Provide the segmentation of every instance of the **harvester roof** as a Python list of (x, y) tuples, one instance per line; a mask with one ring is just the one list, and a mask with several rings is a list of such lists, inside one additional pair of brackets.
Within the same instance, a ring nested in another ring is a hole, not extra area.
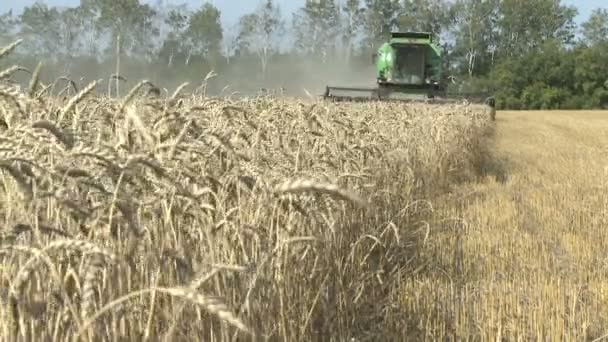
[(426, 32), (392, 32), (391, 37), (390, 44), (427, 44), (429, 45), (433, 43), (433, 37), (432, 33)]

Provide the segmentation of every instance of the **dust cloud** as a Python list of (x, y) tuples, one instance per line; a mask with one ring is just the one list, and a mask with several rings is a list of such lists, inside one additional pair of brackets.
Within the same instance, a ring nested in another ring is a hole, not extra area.
[(221, 72), (213, 83), (213, 90), (224, 89), (228, 86), (230, 90), (246, 94), (252, 94), (263, 89), (282, 92), (285, 96), (296, 97), (308, 97), (308, 93), (314, 96), (323, 94), (327, 86), (375, 87), (375, 69), (372, 63), (371, 57), (366, 59), (358, 56), (349, 58), (344, 57), (329, 59), (289, 56), (287, 57), (278, 57), (270, 61), (265, 73), (262, 70), (260, 62), (255, 60), (240, 61), (234, 64), (232, 68), (226, 68), (222, 75)]
[[(118, 83), (112, 75), (116, 74), (116, 62), (113, 58), (100, 62), (92, 58), (77, 58), (67, 61), (58, 61), (42, 60), (41, 79), (44, 85), (55, 84), (53, 94), (61, 93), (65, 96), (70, 96), (94, 80), (99, 81), (95, 91), (98, 95), (125, 96), (140, 80), (149, 80), (161, 89), (162, 94), (171, 94), (177, 87), (186, 82), (190, 83), (184, 92), (193, 92), (204, 83), (205, 76), (212, 72), (215, 76), (206, 82), (206, 94), (212, 96), (230, 96), (236, 94), (247, 96), (254, 96), (266, 91), (291, 97), (304, 98), (323, 95), (327, 86), (374, 87), (376, 74), (371, 56), (338, 56), (325, 58), (287, 54), (271, 56), (264, 72), (260, 58), (254, 55), (236, 57), (229, 60), (223, 59), (212, 61), (192, 61), (189, 65), (181, 64), (168, 65), (162, 62), (146, 63), (136, 58), (120, 57), (120, 79)], [(26, 88), (30, 80), (31, 74), (40, 60), (35, 58), (21, 56), (14, 59), (7, 59), (0, 65), (0, 69), (15, 64), (25, 67), (31, 71), (14, 74), (13, 81)], [(70, 79), (75, 87), (70, 89)]]

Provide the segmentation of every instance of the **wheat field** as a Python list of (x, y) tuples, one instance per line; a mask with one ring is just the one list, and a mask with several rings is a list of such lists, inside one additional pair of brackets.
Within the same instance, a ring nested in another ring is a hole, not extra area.
[[(338, 104), (263, 96), (247, 99), (206, 97), (203, 88), (185, 84), (165, 97), (156, 85), (144, 80), (119, 99), (100, 96), (98, 81), (80, 87), (72, 81), (64, 90), (39, 80), (40, 68), (36, 69), (27, 88), (10, 83), (10, 75), (20, 67), (10, 67), (0, 72), (0, 194), (2, 227), (0, 245), (1, 317), (0, 334), (3, 340), (120, 341), (270, 341), (399, 339), (404, 332), (402, 313), (392, 311), (399, 303), (393, 292), (424, 264), (424, 247), (432, 240), (426, 222), (433, 216), (431, 199), (457, 184), (478, 176), (493, 125), (484, 106), (461, 104), (446, 106), (419, 104)], [(19, 42), (0, 51), (0, 58), (7, 55)]]
[[(104, 96), (99, 82), (58, 88), (59, 80), (46, 84), (35, 69), (27, 88), (9, 82), (18, 65), (0, 70), (0, 218), (5, 223), (0, 233), (0, 335), (2, 341), (540, 341), (599, 341), (608, 334), (606, 246), (608, 170), (608, 112), (499, 112), (494, 121), (484, 106), (467, 104), (441, 105), (392, 103), (331, 103), (265, 95), (251, 98), (217, 98), (205, 95), (205, 85), (185, 85), (165, 94), (154, 84), (142, 80), (120, 99)], [(17, 43), (0, 50), (0, 60), (14, 49)]]

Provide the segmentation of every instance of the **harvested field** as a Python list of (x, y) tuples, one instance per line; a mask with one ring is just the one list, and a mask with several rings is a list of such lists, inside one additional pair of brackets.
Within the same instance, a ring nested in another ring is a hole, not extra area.
[[(459, 105), (349, 104), (309, 103), (265, 96), (247, 100), (214, 99), (187, 93), (184, 87), (165, 99), (152, 96), (152, 85), (143, 81), (121, 100), (94, 96), (95, 82), (64, 100), (35, 79), (28, 90), (0, 85), (0, 109), (4, 123), (0, 138), (1, 160), (0, 217), (3, 221), (0, 280), (3, 284), (0, 331), (6, 340), (65, 340), (79, 336), (85, 340), (124, 341), (129, 340), (204, 341), (231, 340), (392, 340), (408, 334), (407, 318), (400, 309), (400, 300), (411, 292), (411, 279), (428, 267), (428, 243), (435, 247), (438, 240), (428, 223), (433, 215), (432, 199), (450, 189), (450, 185), (475, 179), (486, 156), (486, 140), (494, 127), (483, 106)], [(426, 293), (422, 286), (418, 298)]]
[(399, 309), (404, 316), (411, 318), (409, 326), (401, 328), (414, 340), (535, 341), (606, 341), (608, 337), (608, 267), (605, 251), (608, 247), (608, 111), (534, 112), (499, 112), (494, 137), (490, 146), (491, 158), (484, 164), (486, 177), (482, 181), (459, 185), (451, 193), (437, 200), (429, 238), (424, 251), (430, 261), (424, 271), (402, 282), (396, 291), (401, 296)]

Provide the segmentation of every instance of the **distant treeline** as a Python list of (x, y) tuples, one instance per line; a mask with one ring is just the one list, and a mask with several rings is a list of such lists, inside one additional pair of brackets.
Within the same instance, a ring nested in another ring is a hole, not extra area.
[[(2, 68), (15, 64), (33, 69), (40, 60), (44, 63), (42, 78), (48, 82), (60, 76), (67, 76), (79, 83), (86, 83), (94, 79), (108, 80), (116, 71), (117, 63), (126, 88), (146, 78), (170, 90), (184, 82), (190, 82), (196, 88), (211, 70), (217, 75), (209, 83), (208, 91), (215, 94), (238, 91), (252, 94), (261, 88), (282, 88), (290, 95), (320, 94), (326, 84), (373, 85), (375, 76), (370, 55), (392, 30), (427, 31), (435, 33), (446, 50), (446, 77), (452, 88), (462, 91), (489, 91), (495, 93), (498, 107), (514, 109), (601, 108), (608, 103), (608, 10), (598, 9), (580, 27), (573, 22), (578, 10), (553, 0), (485, 0), (341, 0), (309, 1), (290, 17), (283, 17), (277, 4), (270, 0), (262, 0), (254, 12), (243, 16), (235, 26), (221, 27), (221, 12), (208, 2), (192, 10), (185, 5), (153, 6), (134, 0), (88, 0), (73, 8), (55, 8), (39, 3), (27, 7), (19, 16), (9, 12), (0, 16), (0, 43), (7, 44), (19, 38), (24, 40), (12, 56), (0, 62)], [(20, 72), (14, 79), (26, 82), (28, 75)]]

